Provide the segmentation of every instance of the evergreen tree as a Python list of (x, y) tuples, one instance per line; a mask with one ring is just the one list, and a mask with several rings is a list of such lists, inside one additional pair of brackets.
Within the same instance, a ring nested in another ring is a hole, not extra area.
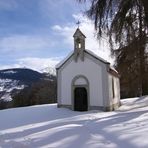
[(32, 86), (28, 87), (27, 87), (22, 90), (17, 94), (13, 96), (13, 106), (16, 107), (28, 106), (32, 105), (43, 104), (52, 103), (56, 103), (56, 79), (52, 80), (54, 81), (48, 80), (42, 80), (32, 84)]
[[(136, 81), (138, 87), (135, 91), (139, 90), (137, 95), (143, 95), (148, 94), (148, 89), (147, 91), (148, 86), (147, 75), (148, 75), (147, 70), (147, 52), (146, 47), (147, 49), (148, 31), (148, 0), (77, 0), (80, 2), (84, 2), (89, 1), (91, 4), (89, 9), (86, 13), (94, 22), (95, 28), (97, 32), (98, 38), (99, 39), (105, 34), (109, 36), (109, 40), (112, 53), (116, 58), (116, 66), (119, 70), (121, 75), (121, 90), (122, 88), (122, 80), (127, 82), (129, 86), (128, 88), (131, 94), (132, 92), (132, 87), (130, 87), (131, 83), (135, 83), (132, 81)], [(133, 79), (132, 76), (135, 78), (137, 79)]]

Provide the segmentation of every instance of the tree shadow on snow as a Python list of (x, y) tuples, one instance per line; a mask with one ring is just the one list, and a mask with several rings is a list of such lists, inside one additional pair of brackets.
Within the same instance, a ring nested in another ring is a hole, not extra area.
[[(13, 131), (13, 126), (12, 131), (8, 129), (8, 132), (5, 132), (6, 128), (0, 136), (1, 139), (0, 144), (4, 146), (11, 144), (20, 145), (28, 147), (62, 147), (67, 148), (80, 147), (78, 148), (87, 147), (107, 147), (114, 144), (115, 147), (125, 148), (126, 147), (135, 148), (135, 145), (132, 144), (129, 139), (125, 138), (125, 139), (121, 138), (122, 135), (133, 132), (139, 128), (140, 121), (135, 121), (135, 123), (131, 120), (136, 120), (140, 116), (148, 112), (147, 111), (127, 112), (113, 112), (118, 114), (116, 114), (105, 117), (98, 117), (98, 115), (94, 117), (94, 113), (88, 112), (74, 112), (69, 110), (63, 109), (56, 109), (53, 106), (52, 113), (49, 113), (49, 119), (45, 118), (44, 117), (40, 119), (36, 118), (33, 123), (29, 122), (23, 127), (24, 124), (18, 124), (18, 127), (14, 128), (20, 128)], [(48, 109), (46, 108), (41, 115), (41, 112), (37, 112), (39, 117), (44, 114), (47, 114)], [(103, 114), (109, 114), (104, 112), (103, 112)], [(54, 111), (55, 109), (55, 115)], [(102, 112), (99, 113), (102, 114)], [(128, 125), (131, 124), (131, 126)], [(64, 115), (63, 113), (64, 110)]]

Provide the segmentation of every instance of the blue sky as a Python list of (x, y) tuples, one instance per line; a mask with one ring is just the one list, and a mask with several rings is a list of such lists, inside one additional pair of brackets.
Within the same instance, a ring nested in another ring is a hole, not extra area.
[[(87, 6), (83, 4), (79, 4), (74, 0), (20, 0), (0, 0), (0, 69), (15, 67), (25, 67), (32, 68), (36, 70), (40, 70), (46, 67), (53, 67), (73, 49), (73, 40), (72, 36), (76, 28), (77, 28), (76, 21), (80, 20), (82, 22), (80, 28), (88, 38), (87, 47), (92, 49), (96, 54), (102, 55), (104, 54), (107, 58), (106, 51), (101, 47), (100, 47), (94, 36), (95, 36), (94, 28), (92, 22), (83, 15), (83, 12), (86, 10)], [(103, 48), (107, 44), (103, 42)]]

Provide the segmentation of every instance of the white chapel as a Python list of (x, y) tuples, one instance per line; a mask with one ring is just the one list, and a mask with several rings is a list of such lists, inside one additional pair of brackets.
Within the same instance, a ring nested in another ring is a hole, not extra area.
[(78, 27), (77, 29), (73, 36), (74, 40), (74, 50), (62, 61), (56, 66), (57, 78), (57, 95), (58, 107), (64, 107), (69, 108), (75, 111), (101, 110), (106, 111), (110, 111), (114, 110), (118, 108), (120, 104), (120, 91), (119, 76), (118, 72), (113, 69), (110, 67), (110, 63), (100, 57), (96, 55), (90, 51), (85, 49), (85, 36)]

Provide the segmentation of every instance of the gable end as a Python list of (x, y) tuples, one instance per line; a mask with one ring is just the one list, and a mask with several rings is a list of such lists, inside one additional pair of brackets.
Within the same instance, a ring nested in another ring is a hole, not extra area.
[(120, 78), (120, 77), (119, 73), (111, 68), (110, 67), (108, 72), (110, 72), (108, 73), (116, 77)]

